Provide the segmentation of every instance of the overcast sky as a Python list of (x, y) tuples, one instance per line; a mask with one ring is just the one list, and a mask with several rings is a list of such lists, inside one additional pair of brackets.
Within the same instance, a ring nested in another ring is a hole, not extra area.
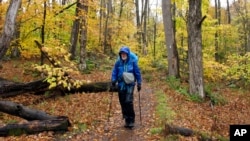
[[(221, 7), (226, 7), (227, 5), (227, 0), (220, 0), (221, 4)], [(210, 2), (214, 7), (214, 0), (210, 0)], [(229, 0), (229, 4), (231, 4), (233, 1), (234, 0)], [(236, 1), (237, 1), (238, 0), (236, 0)]]
[[(155, 6), (158, 5), (158, 8), (161, 4), (161, 1), (163, 0), (150, 0), (150, 4), (151, 6)], [(227, 0), (220, 0), (221, 4), (222, 7), (226, 7), (227, 5), (226, 1), (227, 3)], [(216, 0), (209, 0), (212, 6), (214, 6), (214, 1)], [(234, 1), (233, 0), (229, 0), (229, 4), (230, 4)], [(238, 0), (235, 0), (236, 1)]]

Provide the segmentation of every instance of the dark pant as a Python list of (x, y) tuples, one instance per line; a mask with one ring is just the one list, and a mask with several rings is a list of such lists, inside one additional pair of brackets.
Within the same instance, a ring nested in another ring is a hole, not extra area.
[(118, 90), (119, 100), (121, 107), (123, 118), (125, 118), (125, 122), (129, 124), (130, 123), (134, 123), (135, 121), (135, 115), (133, 103), (133, 96), (134, 86), (126, 86), (126, 88), (122, 90)]

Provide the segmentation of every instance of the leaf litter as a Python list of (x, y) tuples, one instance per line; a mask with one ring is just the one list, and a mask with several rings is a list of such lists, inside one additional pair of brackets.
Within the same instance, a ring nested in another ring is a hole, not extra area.
[[(135, 141), (154, 140), (161, 140), (164, 134), (153, 134), (149, 131), (156, 127), (159, 119), (155, 114), (156, 101), (154, 93), (160, 89), (168, 96), (168, 105), (176, 114), (173, 123), (179, 126), (201, 131), (211, 135), (218, 134), (227, 138), (229, 137), (229, 124), (250, 124), (249, 114), (250, 116), (250, 97), (249, 92), (240, 93), (227, 88), (221, 89), (219, 93), (223, 95), (228, 102), (227, 104), (220, 106), (214, 106), (212, 109), (208, 101), (203, 103), (197, 103), (187, 100), (184, 96), (169, 88), (165, 82), (159, 81), (156, 76), (153, 81), (143, 83), (141, 94), (141, 103), (142, 125), (140, 123), (138, 99), (138, 94), (135, 90), (134, 97), (134, 106), (136, 114), (136, 120), (135, 129), (130, 130), (123, 128), (124, 122), (122, 118), (117, 93), (113, 93), (111, 109), (109, 109), (110, 99), (110, 92), (90, 93), (86, 94), (84, 93), (70, 94), (63, 97), (56, 97), (51, 99), (47, 99), (37, 104), (32, 104), (32, 102), (43, 97), (30, 94), (25, 94), (10, 98), (4, 99), (20, 103), (46, 112), (53, 115), (68, 116), (72, 125), (67, 132), (54, 132), (50, 131), (31, 135), (12, 136), (6, 137), (0, 137), (0, 140), (12, 141), (13, 140), (21, 140), (30, 141), (41, 140), (45, 141), (54, 140), (89, 140), (116, 141), (131, 140)], [(11, 79), (16, 79), (21, 82), (29, 82), (33, 80), (33, 77), (19, 72), (25, 72), (22, 66), (18, 67), (11, 62), (3, 62), (3, 69), (0, 70), (0, 77)], [(88, 80), (88, 82), (97, 82), (110, 80), (111, 71), (107, 71), (104, 73), (101, 71), (95, 70), (88, 74), (75, 75), (74, 77), (80, 79)], [(21, 120), (20, 118), (2, 114), (1, 117), (1, 122), (13, 120)], [(197, 137), (183, 137), (179, 136), (179, 140), (198, 140)], [(108, 119), (109, 111), (110, 113), (109, 121)], [(16, 64), (20, 63), (14, 62)], [(21, 64), (25, 62), (20, 62)]]

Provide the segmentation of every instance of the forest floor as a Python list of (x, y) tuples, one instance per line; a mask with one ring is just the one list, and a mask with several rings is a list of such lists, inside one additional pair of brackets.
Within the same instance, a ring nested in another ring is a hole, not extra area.
[[(49, 141), (53, 140), (58, 141), (84, 140), (89, 141), (138, 141), (161, 140), (166, 140), (195, 141), (199, 140), (199, 135), (188, 137), (177, 135), (172, 135), (165, 138), (163, 133), (157, 130), (160, 128), (164, 129), (164, 123), (171, 123), (177, 126), (189, 128), (209, 137), (213, 140), (229, 140), (229, 125), (234, 124), (250, 124), (250, 91), (232, 89), (217, 85), (212, 88), (213, 92), (223, 97), (225, 103), (221, 105), (216, 105), (212, 107), (209, 100), (202, 102), (195, 102), (190, 100), (185, 96), (172, 89), (167, 85), (165, 72), (143, 73), (143, 82), (142, 89), (140, 93), (140, 106), (139, 103), (139, 94), (136, 90), (134, 93), (134, 106), (136, 114), (136, 122), (134, 130), (130, 130), (123, 127), (124, 123), (121, 114), (117, 93), (106, 92), (94, 93), (83, 93), (69, 94), (65, 96), (60, 96), (50, 99), (42, 100), (38, 103), (33, 102), (46, 96), (37, 96), (30, 94), (23, 94), (18, 96), (7, 98), (1, 98), (1, 100), (8, 100), (19, 103), (29, 107), (44, 111), (52, 115), (68, 116), (72, 125), (67, 132), (44, 132), (31, 135), (25, 135), (4, 137), (0, 137), (0, 140), (12, 141), (17, 140), (34, 141), (36, 140)], [(0, 77), (19, 82), (29, 82), (35, 80), (32, 73), (27, 73), (26, 69), (30, 67), (33, 62), (25, 60), (14, 60), (2, 62), (3, 68), (0, 69)], [(76, 79), (83, 79), (93, 82), (110, 81), (112, 63), (105, 69), (94, 69), (88, 74), (83, 74), (72, 76)], [(26, 122), (23, 119), (2, 113), (0, 115), (0, 125), (13, 122)], [(162, 118), (158, 111), (159, 105), (159, 101), (158, 94), (163, 94), (165, 103), (165, 112)], [(167, 121), (162, 122), (163, 118)], [(111, 101), (111, 109), (109, 105)]]

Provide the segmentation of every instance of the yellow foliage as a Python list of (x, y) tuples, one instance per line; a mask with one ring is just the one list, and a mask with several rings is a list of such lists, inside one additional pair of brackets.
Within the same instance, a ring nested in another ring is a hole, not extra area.
[[(60, 68), (56, 68), (51, 65), (49, 65), (45, 64), (41, 66), (36, 64), (32, 67), (34, 70), (44, 74), (47, 76), (46, 81), (50, 84), (49, 88), (51, 89), (56, 87), (61, 86), (68, 89), (69, 91), (72, 87), (77, 88), (78, 88), (86, 81), (82, 80), (73, 80), (73, 78), (69, 77), (71, 75), (64, 75), (67, 74), (78, 72), (78, 70), (75, 64), (69, 60), (69, 53), (63, 47), (57, 47), (51, 48), (47, 47), (43, 47), (42, 50), (47, 53), (51, 57), (53, 57), (49, 59), (53, 59), (56, 61), (54, 65), (58, 65), (62, 66)], [(59, 60), (60, 57), (61, 59), (61, 61), (57, 61)], [(62, 61), (63, 63), (60, 62)]]
[(154, 67), (153, 63), (154, 63), (153, 59), (151, 57), (145, 56), (147, 57), (140, 57), (139, 60), (138, 64), (140, 68), (142, 71), (153, 72), (157, 70), (159, 68), (155, 67)]
[(203, 66), (204, 64), (203, 68), (204, 66), (204, 77), (205, 81), (208, 81), (213, 82), (222, 80), (224, 75), (225, 75), (225, 73), (228, 68), (228, 67), (224, 65), (214, 61), (205, 60), (207, 61), (204, 61)]
[(228, 56), (227, 65), (230, 66), (228, 70), (226, 70), (226, 77), (229, 81), (234, 80), (243, 80), (246, 86), (249, 86), (250, 80), (250, 64), (249, 66), (250, 58), (250, 53), (245, 53), (247, 54), (240, 56), (242, 55), (232, 54), (229, 58)]

